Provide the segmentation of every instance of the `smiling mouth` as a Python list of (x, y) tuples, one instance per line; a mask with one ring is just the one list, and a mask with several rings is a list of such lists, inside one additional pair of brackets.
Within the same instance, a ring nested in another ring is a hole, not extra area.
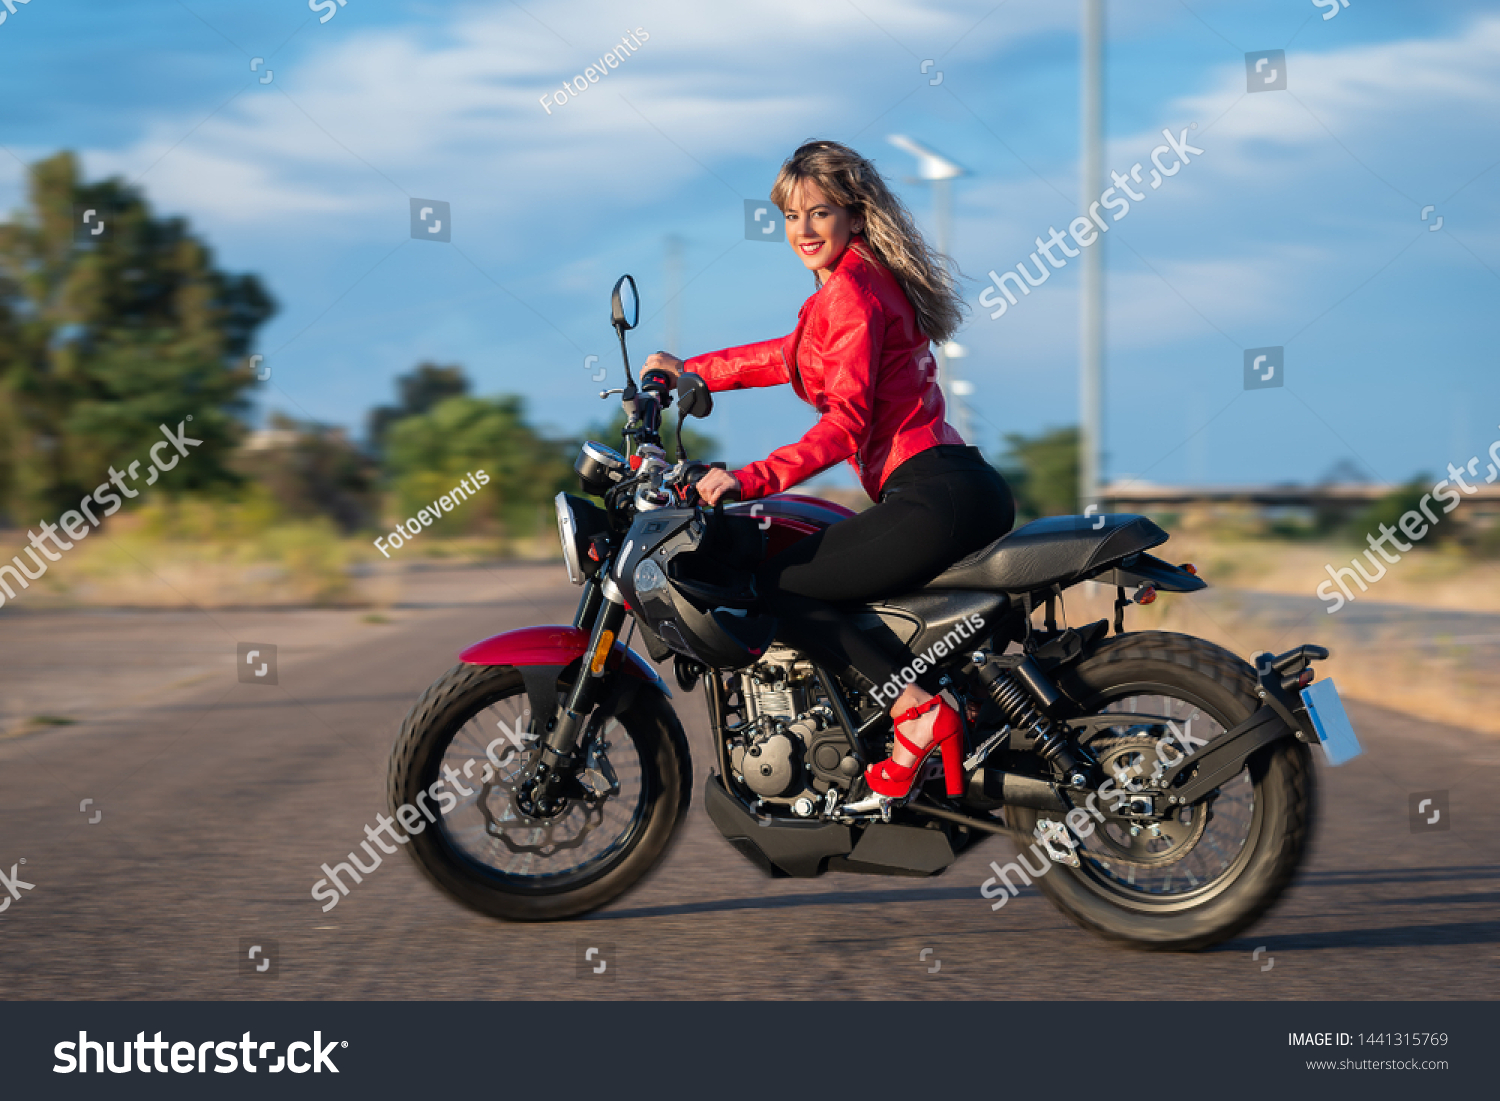
[(801, 253), (806, 256), (810, 256), (820, 251), (823, 246), (824, 242), (820, 240), (818, 241), (799, 244), (798, 248)]

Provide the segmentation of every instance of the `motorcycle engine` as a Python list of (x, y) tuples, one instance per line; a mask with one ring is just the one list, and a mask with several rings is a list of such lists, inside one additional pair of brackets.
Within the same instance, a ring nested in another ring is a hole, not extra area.
[(808, 814), (830, 787), (846, 788), (860, 770), (846, 732), (838, 722), (821, 689), (813, 664), (796, 651), (775, 646), (756, 664), (739, 674), (743, 721), (737, 729), (743, 732), (731, 750), (730, 762), (738, 780), (763, 801), (787, 805)]

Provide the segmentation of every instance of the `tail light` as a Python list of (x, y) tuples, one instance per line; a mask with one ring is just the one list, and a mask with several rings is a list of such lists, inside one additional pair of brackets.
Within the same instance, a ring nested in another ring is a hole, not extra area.
[(1289, 675), (1282, 680), (1282, 688), (1288, 691), (1299, 690), (1308, 686), (1314, 681), (1316, 675), (1314, 670), (1310, 665), (1297, 674)]

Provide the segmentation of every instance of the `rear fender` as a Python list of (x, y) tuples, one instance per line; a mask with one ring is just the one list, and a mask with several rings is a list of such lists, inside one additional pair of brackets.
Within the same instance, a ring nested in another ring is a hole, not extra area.
[(1163, 592), (1192, 592), (1207, 588), (1207, 582), (1200, 577), (1179, 566), (1172, 565), (1154, 556), (1142, 552), (1123, 561), (1113, 569), (1100, 575), (1097, 579), (1107, 584), (1128, 588), (1149, 584)]
[[(460, 661), (466, 664), (516, 667), (523, 677), (533, 717), (541, 717), (540, 729), (547, 727), (557, 712), (557, 678), (569, 664), (579, 663), (588, 647), (589, 633), (569, 625), (549, 625), (523, 628), (494, 636), (472, 645), (459, 654)], [(634, 651), (616, 642), (607, 667), (619, 670), (622, 661), (625, 673), (637, 680), (647, 682), (669, 699), (673, 694), (655, 669)]]

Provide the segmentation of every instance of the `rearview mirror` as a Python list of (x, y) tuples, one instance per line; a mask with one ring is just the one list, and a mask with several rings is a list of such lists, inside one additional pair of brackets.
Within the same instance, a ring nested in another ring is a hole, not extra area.
[(712, 395), (704, 379), (694, 372), (681, 372), (677, 382), (678, 406), (679, 417), (690, 417), (705, 418), (711, 413), (713, 404)]
[(634, 329), (638, 321), (639, 305), (637, 289), (632, 276), (625, 274), (617, 281), (612, 292), (612, 324), (618, 330)]

